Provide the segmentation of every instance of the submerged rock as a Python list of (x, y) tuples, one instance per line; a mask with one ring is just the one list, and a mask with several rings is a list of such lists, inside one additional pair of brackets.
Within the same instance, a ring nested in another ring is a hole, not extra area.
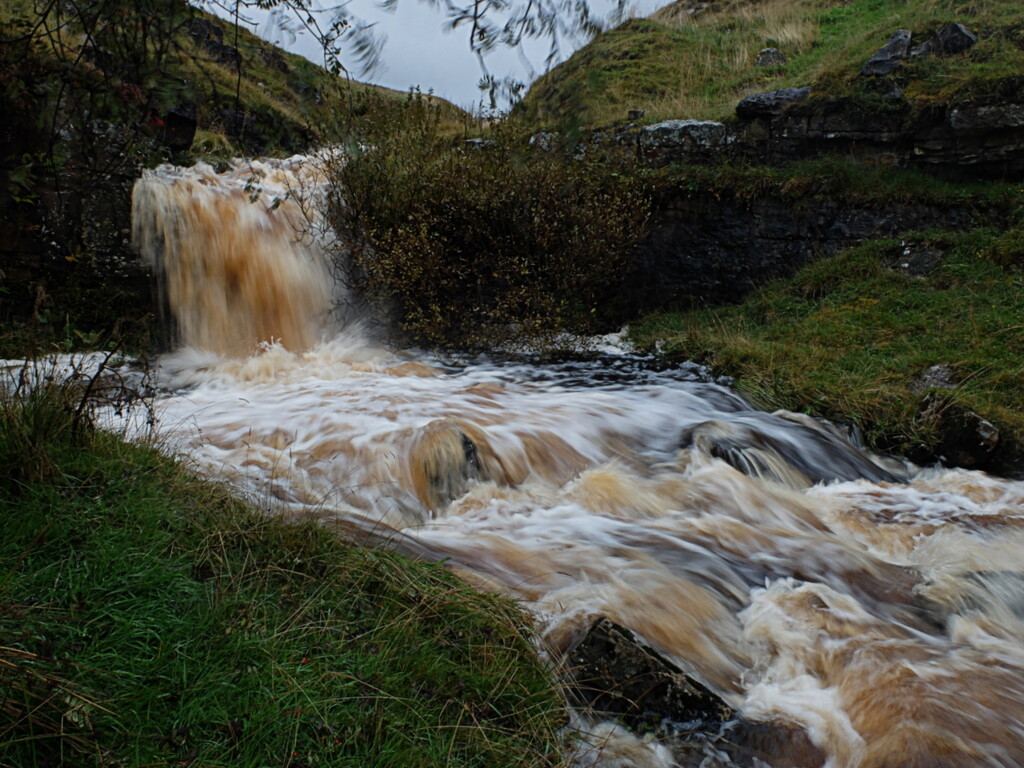
[(409, 470), (415, 494), (427, 509), (436, 510), (466, 492), (472, 484), (489, 476), (481, 458), (477, 444), (469, 437), (461, 424), (449, 419), (439, 419), (428, 424), (420, 430), (412, 447), (409, 459)]
[(727, 766), (784, 765), (796, 768), (816, 768), (825, 762), (825, 754), (812, 744), (804, 730), (790, 722), (753, 722), (742, 717), (720, 697), (644, 643), (627, 629), (601, 617), (569, 654), (570, 699), (594, 715), (613, 718), (634, 732), (651, 737), (670, 750), (678, 765), (687, 768)]
[(717, 421), (702, 422), (686, 430), (680, 438), (680, 448), (692, 448), (723, 461), (744, 474), (798, 488), (817, 483), (866, 479), (876, 482), (899, 482), (897, 475), (878, 465), (851, 443), (830, 424), (787, 412), (777, 412), (775, 420), (761, 424)]

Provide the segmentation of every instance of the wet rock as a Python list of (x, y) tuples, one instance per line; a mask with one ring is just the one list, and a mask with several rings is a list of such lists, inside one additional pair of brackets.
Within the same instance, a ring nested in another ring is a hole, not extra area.
[(679, 766), (690, 767), (777, 765), (816, 768), (825, 762), (825, 755), (812, 744), (803, 729), (791, 723), (750, 721), (741, 717), (720, 697), (644, 643), (628, 630), (602, 617), (569, 654), (570, 681), (569, 694), (571, 700), (595, 715), (614, 718), (634, 732), (657, 740), (670, 750)]
[(783, 113), (790, 104), (805, 99), (810, 93), (810, 87), (801, 87), (799, 88), (786, 88), (755, 94), (742, 99), (736, 106), (736, 115), (743, 119), (750, 119), (762, 117), (774, 117)]
[(679, 734), (684, 733), (710, 735), (718, 734), (724, 724), (735, 719), (735, 712), (710, 690), (687, 675), (652, 649), (641, 644), (630, 631), (603, 618), (595, 623), (584, 638), (571, 652), (569, 658), (570, 673), (574, 684), (571, 691), (578, 704), (604, 716), (612, 716), (634, 731)]
[(465, 493), (473, 483), (488, 477), (477, 445), (456, 422), (444, 418), (430, 423), (421, 429), (412, 447), (409, 459), (409, 470), (414, 491), (423, 505), (430, 510), (436, 510)]
[(918, 417), (921, 425), (935, 435), (933, 451), (946, 466), (983, 469), (989, 462), (999, 444), (1000, 434), (998, 428), (976, 413), (958, 404), (947, 395), (933, 391), (922, 400)]
[(784, 54), (779, 49), (770, 47), (761, 50), (758, 54), (755, 61), (755, 66), (759, 68), (766, 68), (777, 67), (786, 65), (788, 61)]
[(977, 42), (977, 36), (968, 28), (962, 24), (955, 22), (951, 22), (944, 25), (934, 37), (917, 46), (910, 51), (910, 55), (914, 57), (929, 54), (933, 54), (944, 57), (959, 54), (974, 46)]
[(907, 30), (895, 30), (884, 46), (874, 53), (861, 70), (861, 74), (867, 76), (880, 76), (890, 74), (900, 67), (903, 61), (908, 55), (911, 38), (911, 32)]
[(873, 461), (846, 439), (844, 435), (830, 424), (784, 412), (777, 412), (771, 421), (760, 424), (718, 421), (702, 422), (684, 431), (680, 438), (679, 448), (692, 448), (723, 461), (744, 474), (798, 488), (817, 483), (866, 479), (876, 482), (896, 482), (899, 478)]

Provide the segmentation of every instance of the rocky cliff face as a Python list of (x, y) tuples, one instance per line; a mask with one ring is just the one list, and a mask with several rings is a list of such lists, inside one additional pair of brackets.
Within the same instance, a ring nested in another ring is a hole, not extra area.
[(816, 257), (834, 255), (868, 239), (894, 237), (904, 232), (936, 228), (958, 230), (1000, 217), (999, 211), (982, 211), (963, 206), (944, 207), (919, 203), (873, 204), (845, 201), (840, 198), (813, 196), (801, 199), (783, 199), (767, 195), (750, 198), (674, 188), (669, 184), (655, 198), (650, 232), (636, 249), (629, 292), (642, 312), (670, 306), (734, 302), (770, 279), (788, 276)]
[[(963, 25), (950, 23), (925, 41), (915, 41), (907, 30), (898, 30), (864, 65), (851, 95), (832, 96), (822, 87), (785, 88), (751, 95), (738, 102), (735, 117), (722, 122), (675, 120), (619, 131), (613, 141), (634, 151), (641, 166), (681, 168), (681, 180), (691, 166), (757, 166), (784, 167), (796, 161), (827, 157), (884, 168), (911, 169), (952, 180), (1024, 180), (1024, 75), (990, 80), (970, 98), (963, 94), (947, 102), (922, 103), (904, 97), (903, 63), (913, 57), (958, 55), (973, 44), (974, 34)], [(815, 257), (836, 254), (863, 241), (931, 228), (959, 230), (982, 225), (1003, 225), (1002, 213), (965, 203), (942, 205), (908, 202), (858, 202), (840, 193), (795, 199), (772, 194), (670, 183), (661, 186), (655, 197), (650, 233), (636, 250), (630, 295), (642, 311), (669, 306), (736, 301), (760, 283), (790, 274)]]

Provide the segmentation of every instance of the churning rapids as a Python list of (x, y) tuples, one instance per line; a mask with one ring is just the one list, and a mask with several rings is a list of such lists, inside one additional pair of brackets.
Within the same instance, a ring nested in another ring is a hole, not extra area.
[[(148, 171), (135, 188), (133, 229), (137, 245), (161, 276), (181, 337), (181, 347), (161, 360), (158, 427), (165, 442), (207, 471), (278, 505), (286, 514), (315, 514), (351, 538), (446, 562), (478, 587), (513, 595), (535, 614), (538, 631), (553, 649), (565, 649), (601, 615), (627, 627), (708, 685), (749, 719), (799, 724), (834, 768), (922, 766), (1024, 766), (1024, 485), (973, 472), (916, 467), (868, 456), (831, 427), (794, 414), (756, 412), (734, 393), (691, 368), (658, 373), (635, 366), (629, 357), (554, 367), (479, 363), (449, 366), (422, 354), (388, 352), (365, 342), (357, 328), (331, 331), (332, 282), (322, 250), (306, 236), (308, 206), (322, 183), (311, 165), (295, 159), (245, 163), (219, 176), (207, 167)], [(635, 764), (668, 765), (665, 750), (635, 743)]]

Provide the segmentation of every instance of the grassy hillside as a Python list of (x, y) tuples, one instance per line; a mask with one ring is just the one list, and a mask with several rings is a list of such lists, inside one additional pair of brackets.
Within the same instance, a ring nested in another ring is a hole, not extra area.
[[(204, 26), (201, 22), (192, 28), (201, 34), (180, 34), (176, 65), (182, 77), (192, 85), (200, 102), (200, 132), (193, 147), (195, 154), (222, 153), (229, 149), (224, 117), (218, 114), (217, 107), (237, 108), (281, 122), (299, 132), (298, 143), (288, 149), (300, 149), (303, 141), (336, 141), (350, 131), (367, 131), (375, 120), (385, 120), (387, 114), (407, 98), (408, 94), (335, 75), (305, 58), (285, 51), (226, 21), (200, 13), (198, 18), (223, 31), (223, 44), (239, 50), (241, 69), (211, 53), (202, 34)], [(467, 115), (460, 109), (440, 98), (423, 96), (438, 109), (440, 119), (454, 132), (463, 128)]]
[[(647, 122), (673, 118), (721, 119), (730, 116), (737, 101), (749, 94), (776, 88), (814, 84), (830, 95), (858, 94), (865, 84), (855, 77), (863, 63), (899, 28), (912, 30), (915, 42), (922, 42), (947, 21), (960, 21), (979, 35), (979, 43), (965, 54), (948, 58), (922, 57), (906, 64), (897, 76), (904, 85), (906, 99), (922, 105), (937, 100), (966, 100), (1024, 72), (1024, 30), (1016, 0), (984, 0), (970, 4), (947, 0), (710, 0), (705, 10), (689, 13), (697, 5), (688, 0), (678, 0), (645, 19), (634, 19), (599, 37), (533, 84), (521, 107), (533, 122), (556, 126), (576, 121), (591, 127), (626, 120), (627, 110), (644, 109)], [(766, 46), (780, 48), (789, 63), (768, 69), (755, 67), (757, 53)]]

